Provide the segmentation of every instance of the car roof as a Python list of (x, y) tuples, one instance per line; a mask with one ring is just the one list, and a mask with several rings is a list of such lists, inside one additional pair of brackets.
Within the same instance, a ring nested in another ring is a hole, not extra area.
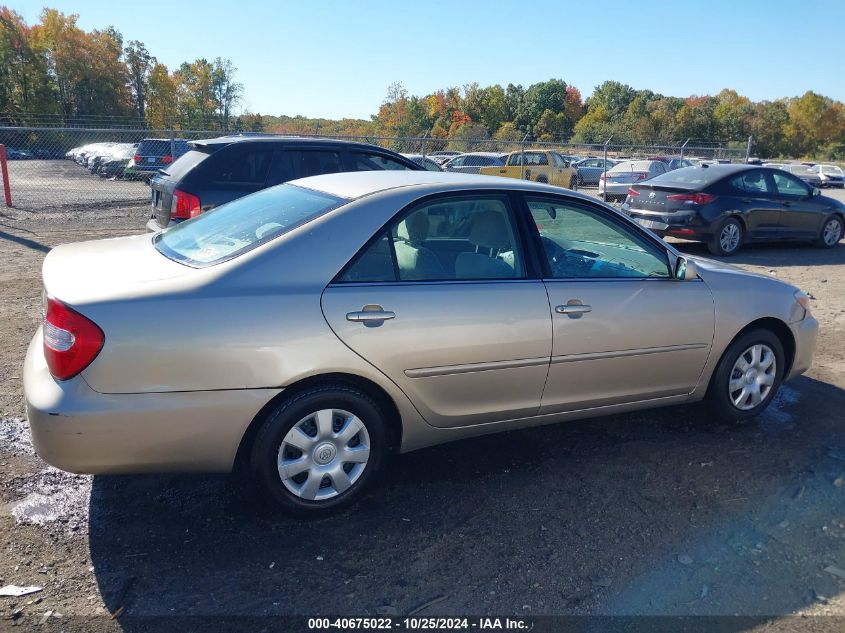
[[(207, 139), (195, 140), (190, 142), (196, 146), (227, 145), (238, 143), (252, 142), (263, 143), (305, 143), (317, 145), (336, 145), (357, 146), (362, 147), (384, 149), (367, 143), (327, 138), (323, 138), (292, 136), (263, 136), (241, 135), (230, 135)], [(386, 152), (395, 153), (390, 150), (385, 150)]]
[[(376, 171), (346, 172), (313, 176), (292, 181), (288, 183), (348, 199), (356, 199), (379, 192), (409, 187), (420, 187), (426, 190), (425, 195), (455, 190), (474, 189), (493, 189), (538, 191), (559, 194), (563, 192), (561, 188), (519, 179), (454, 172), (380, 170)], [(575, 192), (565, 192), (569, 195), (596, 203), (597, 199)]]
[(457, 155), (454, 158), (461, 156), (473, 156), (494, 157), (500, 157), (504, 154), (497, 152), (468, 152)]

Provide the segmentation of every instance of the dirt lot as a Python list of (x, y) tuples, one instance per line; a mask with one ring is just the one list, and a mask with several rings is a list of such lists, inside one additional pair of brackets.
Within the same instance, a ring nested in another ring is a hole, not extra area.
[[(542, 614), (771, 615), (783, 630), (830, 630), (844, 621), (776, 619), (789, 614), (845, 616), (845, 570), (845, 345), (845, 244), (827, 252), (801, 246), (748, 247), (732, 262), (798, 285), (811, 294), (821, 333), (814, 368), (784, 388), (774, 406), (756, 422), (742, 425), (716, 424), (697, 405), (570, 423), (471, 440), (411, 453), (394, 461), (380, 485), (364, 502), (336, 517), (306, 523), (281, 517), (262, 505), (229, 477), (192, 475), (77, 477), (49, 468), (32, 453), (25, 422), (20, 380), (22, 362), (39, 314), (40, 264), (49, 248), (64, 242), (129, 234), (142, 230), (148, 209), (144, 205), (71, 211), (0, 211), (0, 519), (0, 584), (39, 585), (44, 591), (21, 598), (0, 598), (0, 622), (32, 624), (44, 619), (90, 630), (146, 630), (142, 615), (404, 614), (431, 602), (419, 615), (485, 613), (537, 616)], [(683, 245), (689, 253), (704, 254), (703, 246)], [(122, 609), (118, 621), (104, 616)]]

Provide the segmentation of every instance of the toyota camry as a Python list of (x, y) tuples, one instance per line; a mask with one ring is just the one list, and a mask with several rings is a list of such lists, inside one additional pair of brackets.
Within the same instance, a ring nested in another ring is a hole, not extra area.
[(795, 287), (713, 261), (687, 257), (621, 213), (594, 199), (557, 187), (511, 179), (420, 171), (383, 171), (315, 176), (260, 191), (159, 233), (59, 246), (44, 259), (44, 319), (29, 348), (23, 376), (28, 415), (37, 452), (50, 464), (75, 472), (229, 471), (243, 465), (283, 508), (306, 515), (334, 510), (362, 496), (387, 456), (471, 436), (572, 419), (706, 400), (716, 416), (747, 419), (769, 407), (782, 382), (804, 372), (810, 365), (818, 329), (806, 296)]

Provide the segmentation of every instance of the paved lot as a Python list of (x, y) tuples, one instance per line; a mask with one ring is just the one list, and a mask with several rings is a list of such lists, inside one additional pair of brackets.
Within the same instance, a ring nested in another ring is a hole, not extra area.
[[(434, 600), (421, 614), (692, 614), (845, 614), (845, 580), (825, 568), (845, 569), (845, 345), (845, 244), (826, 252), (803, 246), (758, 246), (744, 250), (733, 263), (797, 284), (814, 296), (814, 311), (822, 326), (816, 362), (809, 374), (787, 385), (770, 411), (751, 424), (725, 425), (713, 422), (699, 406), (688, 406), (571, 423), (470, 440), (416, 452), (394, 460), (380, 485), (364, 502), (336, 517), (304, 523), (280, 517), (230, 477), (193, 475), (76, 477), (51, 469), (30, 452), (20, 385), (21, 362), (37, 321), (40, 290), (40, 264), (46, 251), (58, 243), (141, 232), (146, 218), (146, 206), (111, 206), (105, 209), (0, 212), (0, 433), (0, 584), (43, 585), (42, 593), (18, 599), (0, 598), (0, 619), (22, 609), (23, 622), (37, 621), (48, 611), (84, 616), (124, 610), (117, 624), (103, 618), (85, 623), (88, 630), (144, 630), (136, 615), (189, 615), (405, 613)], [(808, 621), (779, 620), (782, 630), (806, 630)], [(704, 247), (689, 244), (682, 249), (704, 255)]]

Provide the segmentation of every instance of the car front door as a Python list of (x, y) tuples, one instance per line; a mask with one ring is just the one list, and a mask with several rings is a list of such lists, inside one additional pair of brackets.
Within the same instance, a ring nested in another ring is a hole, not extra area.
[(549, 373), (541, 404), (541, 414), (561, 412), (682, 396), (694, 390), (709, 354), (714, 332), (714, 306), (711, 292), (702, 280), (680, 282), (672, 276), (668, 254), (661, 243), (610, 211), (584, 202), (551, 196), (526, 196), (527, 210), (536, 229), (535, 239), (544, 256), (545, 276), (553, 320), (553, 346)]
[(551, 354), (552, 331), (549, 304), (544, 284), (532, 272), (515, 224), (515, 215), (509, 197), (500, 193), (479, 193), (470, 195), (450, 195), (418, 204), (400, 213), (381, 234), (374, 237), (326, 289), (322, 297), (323, 312), (331, 328), (346, 345), (386, 375), (403, 390), (429, 423), (440, 428), (503, 421), (537, 414)]
[(786, 172), (776, 171), (772, 176), (779, 200), (783, 206), (783, 210), (780, 215), (779, 232), (781, 237), (808, 239), (814, 238), (820, 233), (821, 223), (825, 216), (825, 209), (812, 194), (811, 188), (800, 179)]

